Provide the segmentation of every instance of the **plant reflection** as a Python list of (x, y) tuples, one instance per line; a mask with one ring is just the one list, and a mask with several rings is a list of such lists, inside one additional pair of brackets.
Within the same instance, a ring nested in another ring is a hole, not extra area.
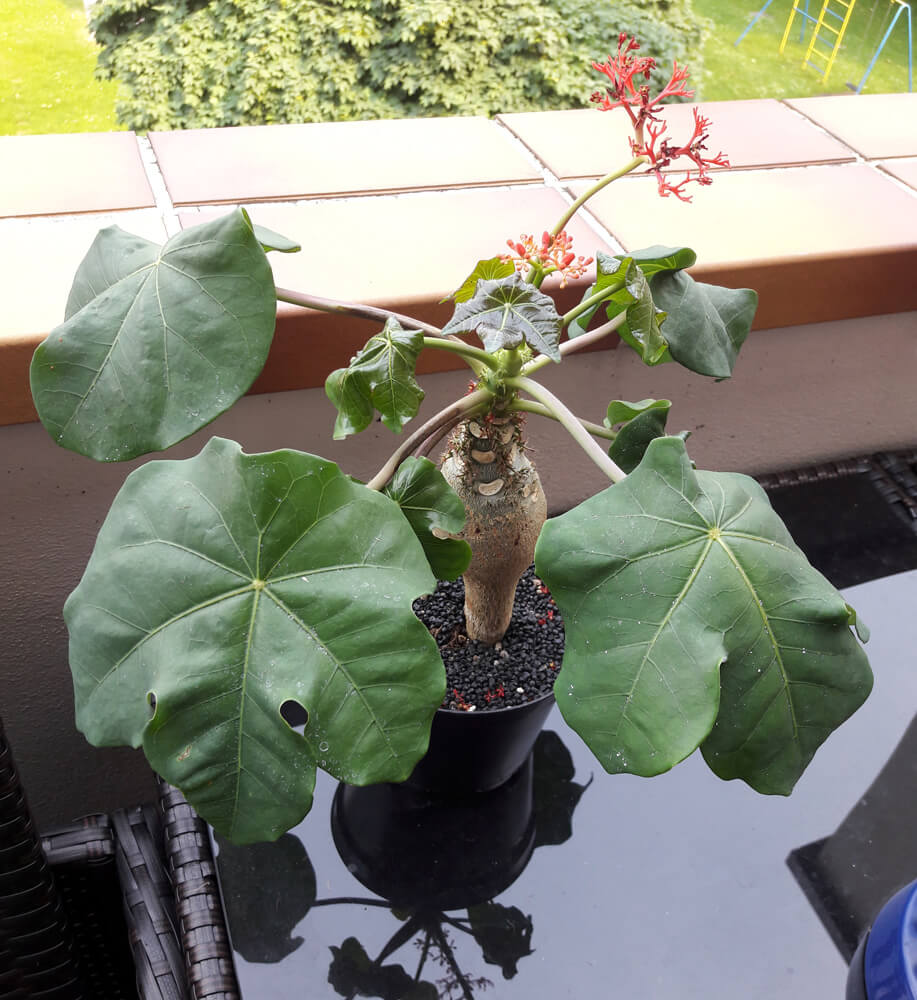
[[(315, 872), (301, 840), (287, 833), (274, 843), (237, 847), (220, 840), (218, 862), (234, 949), (248, 962), (279, 963), (304, 942), (292, 932), (308, 912), (317, 908), (350, 904), (387, 909), (401, 924), (373, 959), (352, 935), (334, 947), (327, 980), (342, 998), (373, 997), (382, 1000), (469, 1000), (494, 984), (489, 978), (464, 973), (456, 957), (456, 934), (473, 939), (485, 963), (499, 967), (505, 980), (516, 976), (519, 961), (532, 954), (533, 920), (517, 907), (492, 901), (521, 875), (536, 847), (561, 844), (572, 836), (572, 814), (588, 784), (575, 783), (572, 757), (555, 732), (543, 731), (525, 765), (510, 781), (495, 791), (457, 800), (432, 798), (431, 793), (396, 785), (338, 786), (332, 808), (332, 832), (338, 853), (353, 875), (380, 898), (345, 896), (317, 899)], [(389, 958), (410, 944), (419, 952), (412, 972)]]

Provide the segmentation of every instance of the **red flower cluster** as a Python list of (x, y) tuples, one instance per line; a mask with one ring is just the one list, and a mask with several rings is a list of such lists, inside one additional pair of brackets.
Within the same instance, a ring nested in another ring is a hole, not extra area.
[(519, 241), (507, 240), (507, 245), (514, 253), (501, 255), (501, 260), (513, 263), (517, 270), (522, 270), (530, 266), (534, 266), (546, 274), (557, 273), (561, 275), (560, 288), (565, 287), (568, 280), (581, 277), (592, 262), (593, 258), (577, 257), (572, 250), (572, 238), (563, 231), (553, 236), (545, 230), (542, 236), (540, 244), (536, 244), (534, 236), (522, 234)]
[(590, 99), (599, 105), (600, 110), (607, 111), (620, 106), (626, 109), (636, 130), (640, 129), (647, 119), (658, 120), (655, 111), (668, 97), (693, 97), (693, 91), (686, 89), (685, 84), (689, 76), (687, 68), (679, 69), (677, 63), (673, 63), (673, 73), (668, 84), (657, 96), (651, 97), (647, 84), (635, 85), (634, 79), (641, 76), (648, 81), (652, 70), (656, 67), (656, 61), (650, 57), (639, 57), (631, 54), (640, 48), (639, 42), (621, 32), (618, 41), (618, 51), (615, 57), (609, 56), (605, 64), (593, 62), (593, 68), (607, 77), (610, 85), (605, 93), (595, 92)]
[[(634, 83), (637, 78), (648, 80), (656, 64), (654, 59), (635, 55), (640, 46), (636, 40), (623, 33), (619, 36), (617, 55), (609, 58), (605, 64), (593, 63), (594, 68), (608, 78), (609, 85), (605, 93), (596, 92), (591, 99), (602, 110), (624, 107), (631, 119), (635, 136), (630, 142), (633, 155), (645, 157), (649, 164), (649, 172), (656, 173), (660, 196), (672, 194), (684, 202), (692, 199), (683, 192), (688, 183), (711, 184), (708, 171), (711, 166), (728, 167), (730, 163), (722, 151), (711, 158), (705, 155), (710, 121), (694, 109), (694, 132), (686, 143), (677, 145), (664, 135), (667, 127), (657, 114), (663, 101), (671, 97), (693, 97), (693, 91), (687, 89), (688, 70), (673, 63), (673, 71), (669, 81), (659, 94), (652, 96), (646, 83)], [(669, 181), (662, 171), (681, 157), (689, 159), (697, 170), (688, 169), (683, 179), (677, 183)]]
[[(729, 162), (725, 154), (721, 152), (712, 157), (704, 156), (710, 120), (701, 115), (698, 109), (693, 108), (694, 130), (687, 142), (679, 146), (675, 145), (667, 138), (662, 138), (666, 128), (665, 123), (656, 124), (651, 121), (647, 126), (648, 139), (640, 144), (631, 139), (631, 147), (635, 156), (640, 155), (646, 156), (650, 164), (649, 170), (656, 173), (660, 195), (666, 197), (671, 193), (681, 200), (690, 201), (691, 197), (683, 193), (685, 186), (693, 181), (705, 186), (713, 182), (707, 171), (712, 166), (729, 167)], [(684, 179), (676, 183), (667, 180), (662, 170), (681, 157), (691, 160), (697, 168), (696, 172), (687, 169)]]

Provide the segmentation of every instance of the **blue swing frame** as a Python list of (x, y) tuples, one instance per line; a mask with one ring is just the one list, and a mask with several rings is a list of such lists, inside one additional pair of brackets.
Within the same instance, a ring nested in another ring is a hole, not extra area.
[[(749, 23), (733, 44), (736, 48), (763, 16), (773, 1), (774, 0), (766, 0), (765, 5), (755, 13)], [(809, 0), (805, 0), (805, 8), (803, 13), (804, 18), (801, 24), (800, 33), (800, 42), (804, 41), (805, 23), (805, 19), (815, 20), (808, 12), (809, 4)]]
[(898, 7), (863, 76), (856, 87), (855, 92), (860, 94), (896, 24), (902, 13), (906, 13), (907, 21), (908, 56), (908, 91), (913, 92), (913, 40), (911, 4), (906, 0), (891, 0), (891, 2), (897, 3)]
[[(899, 6), (877, 47), (865, 72), (855, 89), (856, 94), (860, 94), (882, 51), (902, 14), (906, 14), (907, 24), (908, 56), (908, 91), (913, 93), (913, 29), (911, 3), (907, 0), (889, 0)], [(733, 44), (737, 47), (768, 10), (773, 0), (766, 0), (765, 4), (756, 12), (746, 27)], [(800, 28), (800, 43), (804, 40), (806, 20), (816, 20), (809, 12), (809, 0), (805, 0), (805, 9), (799, 12), (804, 15)]]

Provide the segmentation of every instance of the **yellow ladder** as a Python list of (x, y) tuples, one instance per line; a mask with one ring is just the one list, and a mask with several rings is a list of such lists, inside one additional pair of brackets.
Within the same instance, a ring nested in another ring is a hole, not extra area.
[[(814, 18), (798, 6), (798, 0), (794, 0), (779, 51), (783, 53), (796, 13), (815, 21), (815, 28), (802, 64), (803, 68), (807, 65), (819, 72), (827, 80), (842, 42), (856, 0), (824, 0), (821, 10), (817, 18)], [(823, 66), (811, 61), (813, 57), (823, 61)], [(842, 8), (842, 13), (835, 8)], [(830, 51), (825, 47), (830, 45)]]

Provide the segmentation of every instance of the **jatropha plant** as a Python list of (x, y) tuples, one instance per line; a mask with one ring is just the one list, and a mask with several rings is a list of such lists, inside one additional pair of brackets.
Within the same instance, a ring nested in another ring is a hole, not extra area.
[[(142, 745), (152, 766), (180, 789), (217, 830), (236, 842), (275, 838), (309, 811), (317, 766), (351, 784), (405, 780), (426, 750), (432, 717), (444, 699), (445, 673), (436, 642), (411, 609), (414, 600), (464, 573), (467, 636), (495, 644), (506, 629), (517, 579), (532, 561), (563, 615), (567, 645), (554, 690), (560, 710), (608, 771), (650, 776), (666, 771), (698, 748), (718, 776), (743, 779), (760, 792), (788, 794), (825, 738), (865, 700), (873, 679), (855, 634), (856, 614), (800, 552), (757, 484), (744, 475), (695, 470), (682, 436), (667, 435), (668, 400), (610, 401), (602, 425), (583, 419), (537, 380), (539, 370), (614, 332), (650, 366), (672, 361), (713, 380), (730, 376), (758, 302), (754, 291), (701, 284), (691, 277), (692, 250), (657, 246), (634, 253), (595, 254), (595, 275), (578, 305), (561, 315), (549, 290), (584, 275), (594, 262), (575, 253), (565, 227), (581, 205), (616, 178), (645, 167), (656, 174), (660, 195), (689, 200), (689, 185), (711, 183), (709, 167), (729, 162), (707, 151), (708, 120), (695, 109), (693, 134), (679, 146), (658, 114), (666, 96), (690, 97), (686, 71), (675, 66), (669, 84), (653, 97), (646, 82), (655, 63), (622, 35), (616, 53), (596, 66), (606, 87), (592, 98), (603, 111), (622, 107), (632, 121), (631, 160), (593, 185), (542, 235), (509, 240), (508, 251), (480, 261), (454, 294), (454, 314), (443, 329), (385, 310), (275, 288), (265, 251), (299, 249), (293, 242), (253, 225), (243, 210), (183, 231), (161, 247), (112, 227), (100, 232), (76, 274), (64, 321), (36, 350), (31, 387), (42, 422), (59, 444), (101, 461), (120, 461), (168, 447), (205, 426), (244, 395), (264, 365), (273, 335), (277, 300), (373, 320), (379, 328), (347, 366), (328, 375), (326, 390), (337, 411), (335, 439), (362, 431), (378, 416), (400, 433), (424, 399), (414, 367), (422, 350), (449, 350), (469, 365), (472, 387), (406, 437), (374, 477), (363, 485), (323, 458), (289, 449), (246, 455), (235, 442), (214, 438), (193, 459), (153, 461), (129, 474), (100, 530), (86, 573), (65, 605), (78, 725), (92, 743)], [(611, 484), (573, 509), (547, 521), (544, 493), (523, 441), (523, 417), (557, 420)], [(300, 733), (280, 713), (289, 700), (305, 708), (308, 722)], [(451, 431), (441, 469), (424, 456)]]

